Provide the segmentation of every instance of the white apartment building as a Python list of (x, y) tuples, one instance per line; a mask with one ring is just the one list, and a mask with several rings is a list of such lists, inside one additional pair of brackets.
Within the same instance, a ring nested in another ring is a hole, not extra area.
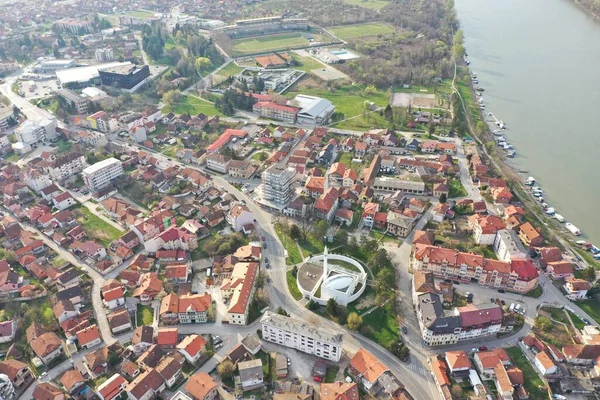
[(82, 172), (86, 164), (84, 155), (78, 153), (69, 153), (57, 158), (48, 164), (47, 171), (51, 179), (55, 181), (62, 181), (78, 173)]
[(262, 331), (263, 340), (278, 344), (310, 354), (335, 362), (339, 362), (342, 354), (343, 344), (343, 334), (323, 329), (315, 325), (306, 322), (302, 322), (295, 319), (267, 311), (261, 319)]
[(94, 164), (86, 168), (82, 172), (82, 174), (84, 181), (89, 188), (93, 190), (98, 190), (110, 184), (111, 180), (123, 174), (124, 173), (122, 162), (114, 158), (109, 158)]
[(206, 167), (211, 170), (223, 173), (227, 173), (230, 160), (224, 156), (219, 154), (212, 154), (206, 157)]
[(58, 70), (66, 69), (75, 67), (77, 65), (77, 61), (73, 59), (54, 59), (48, 60), (38, 59), (39, 62), (32, 68), (33, 73), (50, 74), (54, 74)]
[(95, 50), (95, 57), (98, 62), (106, 62), (113, 61), (114, 59), (114, 53), (112, 48), (100, 48)]
[[(7, 107), (3, 104), (0, 103), (0, 131), (3, 131), (8, 129), (10, 124), (9, 123), (11, 118), (14, 118), (13, 111), (12, 107)], [(4, 147), (3, 143), (1, 147)]]
[(295, 186), (296, 174), (295, 170), (280, 163), (276, 163), (269, 167), (262, 175), (263, 189), (263, 196), (265, 200), (280, 204), (281, 205), (287, 205), (291, 200), (295, 192)]
[(526, 259), (528, 255), (517, 235), (514, 231), (505, 229), (497, 232), (493, 245), (493, 248), (499, 260), (509, 262), (513, 259)]
[(0, 73), (9, 72), (14, 71), (20, 68), (18, 63), (14, 62), (0, 62)]
[(85, 97), (78, 94), (68, 89), (60, 89), (55, 92), (68, 104), (70, 105), (77, 114), (85, 114), (88, 112), (89, 100)]
[(55, 118), (50, 119), (44, 119), (39, 121), (27, 120), (15, 131), (17, 137), (17, 141), (21, 143), (25, 146), (29, 146), (41, 142), (45, 142), (48, 140), (53, 140), (57, 138), (57, 134), (56, 130), (57, 126), (57, 122)]

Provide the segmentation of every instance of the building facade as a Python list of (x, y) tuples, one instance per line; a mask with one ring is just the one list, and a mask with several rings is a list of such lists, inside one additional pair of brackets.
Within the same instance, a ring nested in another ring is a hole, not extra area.
[(296, 174), (294, 170), (282, 164), (277, 163), (271, 166), (264, 172), (262, 177), (263, 187), (263, 195), (265, 199), (282, 205), (287, 205), (291, 200), (295, 191), (295, 186)]
[(113, 179), (123, 174), (124, 173), (122, 162), (114, 158), (108, 158), (108, 159), (101, 161), (90, 166), (83, 170), (82, 173), (84, 181), (89, 188), (93, 190), (97, 190), (105, 187), (109, 185)]

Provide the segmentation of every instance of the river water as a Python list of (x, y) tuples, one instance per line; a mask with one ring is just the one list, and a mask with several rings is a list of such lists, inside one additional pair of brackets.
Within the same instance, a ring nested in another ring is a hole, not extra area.
[(526, 169), (537, 179), (537, 185), (543, 188), (545, 201), (558, 212), (580, 229), (585, 237), (600, 246), (600, 213), (596, 208), (600, 206), (600, 21), (594, 19), (567, 0), (454, 0), (465, 38), (465, 45), (473, 72), (477, 74), (480, 86), (485, 88), (483, 95), (487, 112), (492, 112), (509, 127), (504, 136), (516, 149), (515, 167)]

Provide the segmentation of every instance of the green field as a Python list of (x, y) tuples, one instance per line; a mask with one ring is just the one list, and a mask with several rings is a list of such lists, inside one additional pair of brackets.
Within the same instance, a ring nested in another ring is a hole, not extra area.
[(139, 304), (138, 303), (137, 314), (137, 324), (138, 326), (147, 325), (151, 325), (153, 324), (153, 320), (154, 312), (152, 307), (150, 306), (146, 306)]
[(576, 305), (587, 314), (597, 322), (595, 323), (600, 323), (600, 310), (599, 303), (595, 300), (583, 300), (575, 302)]
[(234, 40), (232, 49), (234, 53), (240, 55), (261, 52), (265, 52), (289, 49), (293, 47), (309, 46), (310, 42), (298, 32), (290, 32), (288, 33), (283, 33), (246, 38)]
[(126, 13), (126, 15), (131, 17), (144, 19), (147, 18), (151, 17), (155, 14), (154, 13), (146, 11), (138, 10), (136, 11), (130, 11)]
[(374, 311), (368, 314), (363, 316), (363, 325), (360, 332), (385, 348), (390, 349), (391, 347), (400, 337), (399, 327), (396, 319), (396, 315), (392, 305), (389, 303), (384, 306), (378, 308)]
[(348, 25), (344, 26), (340, 26), (329, 28), (330, 32), (340, 39), (345, 40), (360, 37), (372, 36), (382, 34), (384, 35), (394, 33), (395, 31), (394, 29), (386, 25), (379, 23), (366, 23), (364, 24)]
[(296, 277), (293, 276), (292, 271), (293, 270), (289, 270), (286, 274), (287, 283), (289, 288), (290, 292), (295, 299), (298, 300), (302, 299), (303, 296), (299, 289), (297, 285), (297, 281)]
[(458, 197), (463, 197), (468, 195), (467, 191), (466, 190), (460, 181), (461, 180), (455, 179), (451, 179), (449, 183), (450, 185), (449, 192), (449, 196), (447, 196), (451, 198)]
[(302, 65), (292, 67), (295, 69), (310, 73), (310, 71), (316, 69), (323, 68), (323, 64), (311, 57), (297, 55), (299, 54), (292, 53), (291, 55), (294, 60)]
[(111, 242), (119, 238), (123, 233), (113, 226), (109, 224), (102, 219), (92, 213), (87, 207), (82, 206), (74, 210), (77, 221), (80, 223), (87, 236), (91, 239), (95, 239), (103, 246), (108, 247)]
[(181, 96), (177, 103), (173, 107), (165, 106), (161, 111), (166, 114), (170, 112), (177, 114), (182, 114), (189, 113), (190, 115), (194, 115), (202, 112), (203, 113), (209, 116), (217, 115), (221, 116), (223, 115), (220, 111), (216, 109), (212, 103), (189, 96)]
[(390, 1), (382, 0), (344, 0), (344, 3), (351, 5), (353, 5), (371, 9), (376, 10), (378, 10), (384, 7), (389, 4), (390, 4)]
[(222, 76), (226, 78), (237, 74), (243, 70), (243, 68), (238, 66), (235, 62), (232, 61), (225, 67), (218, 72), (217, 75)]

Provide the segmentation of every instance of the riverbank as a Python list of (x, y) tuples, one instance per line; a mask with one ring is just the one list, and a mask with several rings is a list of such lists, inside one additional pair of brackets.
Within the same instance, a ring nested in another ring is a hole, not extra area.
[[(476, 101), (475, 88), (470, 79), (464, 77), (469, 77), (473, 74), (469, 67), (465, 65), (459, 66), (455, 65), (456, 71), (453, 86), (455, 92), (460, 98), (462, 105), (462, 111), (466, 118), (469, 133), (475, 140), (480, 154), (490, 161), (492, 174), (504, 178), (507, 182), (516, 199), (522, 203), (526, 212), (534, 217), (534, 223), (542, 231), (542, 235), (554, 245), (564, 250), (569, 249), (574, 256), (580, 257), (579, 248), (574, 247), (574, 240), (564, 235), (554, 219), (549, 218), (545, 213), (539, 202), (534, 201), (533, 197), (527, 192), (527, 188), (524, 184), (524, 177), (517, 172), (517, 168), (509, 163), (507, 158), (495, 150), (496, 148), (492, 131), (496, 126), (485, 118), (484, 110), (480, 109)], [(468, 85), (470, 92), (469, 98), (465, 99), (465, 95), (458, 88), (458, 82)], [(600, 264), (590, 257), (585, 257), (584, 263), (590, 265), (600, 270)], [(476, 130), (473, 126), (481, 121), (485, 122), (485, 129), (479, 123)], [(489, 151), (485, 144), (490, 142), (494, 144)], [(459, 73), (462, 68), (463, 72)]]
[[(600, 21), (600, 0), (589, 0), (585, 1), (577, 0), (571, 0), (577, 7), (581, 9), (589, 15), (599, 21)], [(590, 4), (587, 3), (590, 2)]]

